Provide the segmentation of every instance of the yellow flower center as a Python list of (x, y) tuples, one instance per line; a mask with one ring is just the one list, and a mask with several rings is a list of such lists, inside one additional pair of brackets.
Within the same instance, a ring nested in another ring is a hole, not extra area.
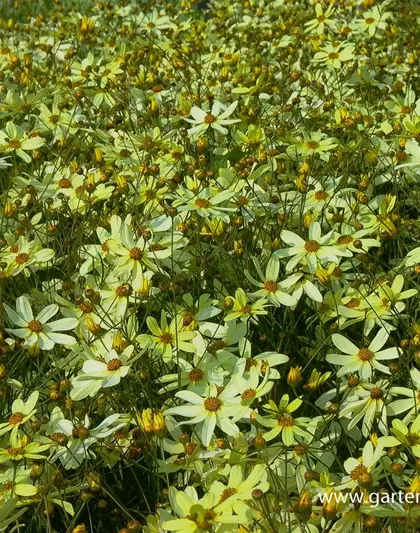
[(295, 421), (293, 417), (289, 415), (282, 415), (278, 420), (278, 425), (279, 425), (284, 428), (285, 427), (291, 427), (295, 425)]
[(24, 453), (24, 449), (23, 448), (15, 447), (8, 447), (7, 450), (7, 454), (12, 457), (16, 457), (23, 454)]
[(313, 240), (308, 240), (305, 244), (304, 249), (305, 247), (305, 251), (309, 253), (313, 252), (317, 252), (321, 247), (319, 243), (317, 241)]
[(382, 398), (384, 394), (382, 390), (379, 388), (373, 388), (371, 391), (371, 395), (370, 395), (372, 399), (377, 400)]
[(110, 371), (115, 371), (119, 369), (123, 364), (119, 359), (115, 358), (114, 357), (107, 365), (107, 370)]
[(141, 261), (143, 257), (143, 251), (138, 248), (134, 248), (130, 250), (129, 253), (130, 258), (136, 261)]
[(42, 331), (43, 327), (41, 322), (36, 320), (30, 320), (32, 321), (28, 322), (27, 326), (32, 332), (39, 333)]
[(8, 141), (8, 146), (13, 149), (19, 149), (21, 147), (21, 143), (20, 141), (16, 139), (13, 139)]
[(294, 451), (297, 456), (305, 456), (307, 453), (309, 449), (309, 446), (303, 444), (299, 444), (295, 446)]
[(229, 487), (224, 490), (221, 495), (218, 503), (220, 504), (221, 503), (228, 499), (231, 496), (235, 494), (236, 494), (237, 490), (235, 488), (231, 488)]
[(24, 414), (20, 412), (15, 412), (17, 413), (12, 414), (9, 419), (8, 421), (9, 425), (18, 425), (22, 422), (24, 418)]
[(417, 445), (420, 444), (420, 434), (416, 434), (408, 433), (406, 436), (407, 439), (411, 446)]
[(217, 118), (213, 115), (211, 114), (207, 114), (205, 118), (204, 117), (204, 122), (207, 124), (211, 124), (215, 122), (216, 122)]
[(373, 354), (370, 350), (366, 348), (363, 348), (359, 350), (358, 355), (359, 359), (363, 361), (369, 361), (373, 359)]
[(352, 309), (357, 308), (359, 307), (361, 303), (360, 299), (356, 298), (352, 298), (350, 301), (345, 304), (345, 307)]
[(167, 345), (169, 344), (173, 344), (174, 338), (172, 334), (168, 332), (164, 332), (159, 338), (162, 343)]
[(207, 411), (211, 412), (215, 412), (219, 410), (221, 406), (221, 402), (219, 398), (215, 397), (210, 397), (205, 399), (204, 403), (204, 407)]
[(256, 393), (255, 389), (253, 389), (249, 388), (244, 391), (241, 396), (242, 400), (250, 399), (255, 398), (256, 394)]
[(278, 289), (278, 283), (274, 281), (270, 280), (266, 280), (264, 284), (264, 288), (267, 292), (271, 292), (273, 293), (277, 291)]
[(362, 465), (360, 465), (353, 469), (350, 475), (353, 480), (355, 481), (359, 481), (364, 475), (368, 474), (368, 470), (366, 466)]
[(205, 208), (209, 207), (210, 203), (209, 200), (200, 198), (196, 200), (195, 204), (197, 208)]
[(16, 264), (20, 265), (25, 264), (27, 263), (29, 259), (29, 255), (26, 253), (18, 253), (15, 259)]
[(246, 361), (245, 371), (249, 371), (251, 367), (255, 367), (258, 364), (256, 360), (252, 358), (247, 358)]
[(200, 369), (198, 368), (194, 368), (189, 372), (188, 377), (189, 381), (193, 383), (196, 383), (202, 380), (204, 376), (204, 372)]
[(347, 382), (349, 387), (352, 388), (353, 388), (359, 385), (360, 381), (360, 379), (359, 378), (355, 376), (350, 376), (352, 377), (349, 377)]
[(324, 191), (317, 191), (314, 196), (316, 200), (320, 201), (321, 200), (325, 200), (329, 198), (329, 194)]
[(195, 443), (191, 441), (184, 445), (184, 447), (185, 453), (188, 455), (192, 455), (197, 448), (198, 445)]

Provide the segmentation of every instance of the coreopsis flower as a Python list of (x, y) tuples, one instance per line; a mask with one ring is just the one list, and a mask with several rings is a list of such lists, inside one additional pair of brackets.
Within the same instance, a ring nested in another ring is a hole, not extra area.
[(31, 470), (18, 467), (12, 467), (0, 473), (0, 493), (2, 497), (8, 500), (15, 496), (28, 497), (35, 496), (38, 492), (38, 487), (33, 484), (29, 474)]
[(368, 440), (364, 446), (361, 458), (359, 460), (351, 457), (344, 462), (344, 467), (348, 475), (344, 476), (341, 483), (337, 488), (340, 490), (346, 488), (352, 489), (359, 485), (363, 487), (369, 487), (373, 485), (382, 468), (380, 464), (378, 465), (379, 460), (384, 454), (384, 448), (381, 446), (374, 447), (371, 441)]
[(420, 415), (416, 415), (409, 428), (407, 423), (395, 418), (392, 422), (391, 434), (395, 435), (394, 441), (392, 437), (388, 437), (386, 443), (389, 446), (398, 445), (402, 444), (411, 450), (411, 451), (415, 457), (420, 458)]
[(225, 318), (226, 322), (238, 319), (238, 318), (243, 321), (249, 321), (256, 323), (259, 315), (267, 315), (265, 308), (267, 305), (267, 301), (262, 298), (250, 303), (245, 292), (242, 288), (238, 288), (235, 292), (235, 297), (230, 297), (233, 304), (232, 311), (227, 314)]
[(191, 330), (193, 331), (197, 329), (202, 332), (205, 331), (208, 324), (207, 320), (221, 313), (221, 309), (213, 305), (218, 301), (213, 300), (209, 294), (202, 294), (195, 303), (191, 294), (184, 294), (182, 305), (177, 306), (177, 312), (181, 314), (183, 318), (183, 325), (186, 330)]
[[(134, 287), (129, 283), (125, 283), (126, 276), (122, 275), (119, 279), (111, 275), (107, 280), (107, 288), (99, 291), (101, 298), (101, 304), (107, 316), (107, 321), (114, 319), (114, 317), (118, 320), (122, 319), (126, 312), (129, 304), (135, 302), (134, 293)], [(142, 272), (137, 279), (141, 282), (144, 273)]]
[(264, 494), (269, 488), (269, 483), (267, 480), (267, 470), (265, 464), (258, 464), (254, 466), (247, 477), (244, 465), (236, 464), (231, 467), (227, 485), (217, 481), (212, 484), (210, 488), (211, 493), (215, 494), (217, 505), (214, 511), (226, 514), (246, 515), (251, 516), (249, 505), (245, 503), (252, 500), (253, 491), (260, 491)]
[[(112, 254), (114, 255), (113, 262), (116, 268), (115, 275), (131, 274), (134, 281), (142, 274), (145, 269), (149, 269), (156, 272), (159, 268), (156, 263), (160, 260), (171, 256), (171, 248), (156, 249), (152, 249), (150, 243), (141, 236), (137, 238), (133, 235), (133, 230), (129, 225), (124, 223), (121, 227), (120, 243), (112, 239), (107, 242), (107, 246)], [(172, 245), (176, 248), (176, 240), (173, 240)]]
[(391, 402), (388, 408), (390, 415), (396, 416), (406, 412), (403, 422), (405, 423), (418, 413), (420, 409), (420, 371), (416, 368), (410, 368), (410, 377), (413, 388), (398, 386), (392, 386), (390, 390), (395, 395), (400, 395), (406, 397), (403, 399), (397, 399)]
[(306, 28), (305, 32), (317, 33), (318, 35), (325, 33), (325, 29), (333, 29), (335, 26), (335, 21), (330, 17), (335, 13), (335, 9), (333, 4), (329, 5), (324, 11), (321, 4), (317, 3), (315, 6), (316, 17), (308, 21), (304, 24)]
[(400, 316), (405, 307), (403, 300), (410, 298), (418, 294), (418, 289), (411, 289), (403, 290), (405, 281), (403, 275), (399, 274), (394, 279), (391, 285), (387, 281), (379, 283), (377, 287), (374, 290), (372, 296), (368, 299), (372, 309), (376, 311), (379, 317), (381, 317), (385, 314), (390, 313), (391, 315)]
[(320, 51), (315, 54), (313, 61), (318, 62), (324, 64), (328, 68), (340, 69), (343, 63), (347, 62), (355, 58), (354, 51), (356, 47), (352, 44), (341, 43), (336, 46), (332, 44), (328, 44)]
[(179, 368), (179, 372), (162, 376), (157, 380), (164, 386), (157, 392), (163, 393), (185, 387), (190, 390), (199, 394), (202, 394), (207, 386), (211, 384), (218, 386), (222, 386), (225, 378), (229, 372), (223, 369), (218, 359), (207, 353), (203, 354), (194, 354), (192, 363), (180, 357), (177, 357), (176, 364)]
[(403, 292), (404, 279), (402, 275), (397, 275), (390, 287), (389, 281), (381, 281), (374, 290), (368, 291), (367, 287), (361, 286), (357, 291), (349, 292), (347, 297), (343, 297), (342, 304), (338, 308), (340, 315), (349, 319), (346, 327), (360, 321), (364, 322), (363, 332), (366, 336), (371, 332), (375, 325), (385, 329), (390, 332), (396, 329), (395, 323), (404, 316), (403, 313), (406, 307), (404, 300), (417, 294), (417, 289), (409, 289)]
[(296, 234), (288, 230), (283, 230), (280, 235), (281, 239), (290, 247), (278, 250), (274, 253), (279, 257), (291, 257), (286, 266), (286, 270), (291, 271), (300, 263), (308, 267), (311, 273), (315, 272), (319, 265), (328, 262), (339, 262), (338, 257), (349, 257), (352, 255), (349, 251), (341, 249), (333, 244), (334, 243), (333, 230), (321, 237), (321, 225), (316, 221), (311, 223), (309, 230), (309, 239), (306, 241)]
[(166, 15), (163, 15), (156, 10), (154, 10), (149, 13), (142, 13), (136, 17), (138, 32), (146, 32), (151, 35), (160, 36), (162, 32), (170, 28), (176, 28), (176, 25), (172, 23), (170, 17)]
[(14, 276), (23, 271), (28, 274), (38, 268), (43, 267), (54, 257), (55, 253), (53, 249), (49, 248), (43, 248), (42, 244), (37, 240), (28, 241), (23, 235), (18, 238), (17, 244), (10, 246), (6, 252), (0, 253), (0, 258), (6, 261), (6, 263), (12, 266)]
[(14, 462), (19, 462), (23, 460), (29, 460), (33, 459), (38, 460), (45, 460), (46, 456), (42, 453), (50, 448), (50, 444), (43, 444), (40, 442), (32, 441), (26, 436), (20, 436), (16, 433), (12, 433), (9, 440), (10, 445), (6, 448), (0, 448), (0, 464), (11, 461)]
[(305, 203), (303, 211), (305, 213), (309, 211), (317, 212), (321, 212), (325, 209), (329, 208), (344, 209), (349, 206), (349, 200), (344, 196), (353, 190), (350, 188), (346, 188), (342, 187), (338, 179), (330, 179), (321, 182), (312, 178), (308, 178), (307, 184), (310, 189), (306, 192)]
[(348, 427), (350, 429), (357, 426), (361, 420), (361, 431), (363, 436), (367, 437), (376, 419), (376, 422), (379, 430), (383, 435), (387, 435), (389, 431), (387, 418), (389, 415), (388, 410), (388, 406), (392, 399), (393, 395), (390, 390), (386, 387), (387, 383), (384, 379), (374, 383), (365, 382), (362, 387), (357, 392), (359, 399), (354, 399), (345, 403), (340, 412), (340, 417), (351, 417)]
[(334, 138), (324, 138), (324, 135), (320, 132), (312, 132), (309, 134), (303, 131), (303, 141), (297, 141), (287, 148), (287, 152), (292, 157), (296, 157), (296, 155), (307, 156), (312, 156), (315, 154), (320, 154), (321, 159), (328, 159), (326, 153), (334, 149), (337, 145)]
[(191, 114), (193, 118), (184, 118), (184, 120), (195, 126), (188, 129), (188, 134), (197, 138), (201, 137), (210, 128), (224, 135), (228, 135), (228, 129), (223, 126), (225, 126), (240, 122), (240, 119), (229, 119), (235, 110), (238, 104), (237, 100), (223, 110), (224, 106), (221, 102), (215, 101), (209, 113), (194, 105), (191, 110)]
[(184, 189), (182, 196), (174, 201), (173, 205), (178, 208), (178, 212), (196, 212), (200, 217), (207, 218), (213, 217), (216, 219), (229, 223), (230, 219), (228, 213), (234, 211), (234, 209), (230, 207), (225, 207), (218, 205), (230, 199), (235, 193), (234, 191), (226, 190), (217, 193), (209, 188), (205, 188), (198, 193)]
[(297, 302), (293, 296), (282, 290), (282, 284), (278, 282), (279, 268), (279, 260), (274, 254), (267, 263), (265, 276), (263, 273), (257, 260), (254, 257), (254, 264), (259, 276), (262, 281), (261, 282), (252, 277), (249, 272), (245, 269), (245, 275), (250, 282), (259, 288), (258, 290), (250, 294), (250, 296), (263, 297), (267, 299), (271, 303), (277, 307), (281, 305), (291, 306), (296, 305)]
[[(264, 377), (267, 373), (270, 379), (280, 379), (280, 374), (276, 367), (289, 361), (289, 357), (287, 355), (271, 351), (258, 354), (253, 356), (251, 343), (244, 338), (239, 341), (238, 353), (233, 353), (228, 350), (226, 346), (222, 346), (216, 351), (215, 355), (222, 368), (233, 374), (243, 365), (243, 374), (245, 377), (249, 376), (252, 368), (256, 369), (260, 377)], [(230, 321), (226, 324), (232, 324)]]
[(44, 132), (46, 131), (53, 133), (56, 139), (63, 138), (68, 131), (69, 128), (72, 121), (72, 117), (70, 113), (60, 109), (59, 105), (60, 103), (60, 98), (56, 96), (50, 108), (42, 102), (39, 106), (40, 115), (39, 113), (40, 130)]
[(363, 12), (363, 17), (356, 20), (352, 25), (355, 31), (362, 32), (367, 32), (371, 38), (377, 33), (379, 33), (385, 29), (387, 25), (387, 20), (391, 15), (391, 13), (379, 8), (378, 6), (374, 6), (374, 7), (370, 9)]
[(24, 340), (23, 346), (28, 348), (36, 346), (43, 350), (51, 350), (55, 344), (72, 345), (76, 344), (77, 340), (73, 337), (69, 335), (61, 333), (63, 331), (73, 330), (77, 327), (78, 323), (77, 319), (71, 318), (65, 318), (50, 322), (47, 321), (59, 312), (59, 305), (53, 304), (46, 307), (34, 318), (33, 312), (28, 299), (24, 296), (20, 296), (16, 301), (16, 312), (6, 304), (3, 304), (10, 321), (19, 327), (16, 329), (5, 329), (10, 333)]
[(237, 530), (237, 524), (247, 522), (247, 516), (226, 517), (215, 511), (216, 497), (212, 492), (208, 492), (200, 499), (194, 486), (188, 486), (184, 492), (178, 491), (173, 486), (169, 488), (169, 497), (172, 508), (179, 518), (175, 518), (169, 517), (164, 520), (161, 526), (164, 531), (182, 531), (188, 533), (199, 533), (206, 530), (217, 528), (221, 524), (223, 529), (229, 533)]
[(389, 335), (385, 329), (381, 329), (367, 347), (359, 348), (345, 337), (339, 334), (333, 334), (332, 339), (334, 345), (347, 355), (335, 354), (331, 354), (327, 355), (326, 360), (331, 363), (342, 367), (337, 373), (337, 378), (347, 374), (358, 373), (362, 379), (371, 379), (373, 372), (375, 369), (386, 374), (390, 374), (390, 369), (379, 361), (396, 359), (399, 355), (399, 349), (395, 347), (388, 348), (384, 350), (381, 349), (387, 342)]
[(122, 378), (126, 376), (130, 370), (130, 366), (129, 355), (133, 350), (127, 350), (119, 354), (113, 349), (110, 351), (102, 351), (99, 358), (92, 358), (84, 361), (82, 368), (82, 373), (78, 374), (72, 381), (73, 388), (70, 393), (70, 397), (75, 401), (79, 401), (88, 396), (95, 396), (100, 389), (104, 388), (113, 387), (119, 384)]
[(231, 381), (231, 384), (225, 387), (222, 392), (218, 393), (217, 386), (213, 385), (209, 385), (202, 396), (190, 391), (178, 391), (175, 396), (189, 403), (169, 408), (164, 411), (165, 416), (170, 415), (177, 415), (190, 418), (192, 419), (188, 422), (183, 421), (182, 424), (199, 424), (201, 429), (199, 431), (204, 446), (208, 446), (214, 434), (216, 426), (229, 435), (235, 436), (239, 433), (239, 429), (234, 422), (238, 417), (238, 407), (240, 403), (240, 398), (235, 387)]
[(5, 127), (5, 131), (0, 131), (0, 151), (7, 153), (16, 153), (16, 155), (26, 163), (30, 163), (32, 159), (28, 152), (35, 150), (44, 145), (45, 141), (44, 139), (38, 136), (32, 137), (28, 137), (27, 133), (21, 127), (16, 125), (11, 121), (8, 121)]
[(305, 429), (308, 425), (309, 419), (305, 417), (294, 418), (293, 413), (301, 406), (302, 402), (301, 398), (296, 398), (289, 403), (289, 394), (284, 394), (281, 399), (278, 406), (271, 400), (267, 404), (263, 406), (269, 417), (254, 414), (255, 418), (261, 425), (272, 429), (264, 434), (264, 440), (269, 441), (275, 438), (280, 434), (283, 443), (287, 446), (291, 446), (298, 442), (297, 437), (304, 440), (311, 440), (311, 434)]
[(29, 397), (26, 402), (19, 398), (15, 400), (12, 405), (12, 411), (7, 423), (0, 423), (0, 436), (5, 434), (10, 431), (14, 434), (18, 432), (21, 426), (23, 426), (27, 421), (31, 419), (36, 412), (35, 406), (36, 406), (39, 396), (39, 392), (35, 390)]
[(96, 455), (90, 448), (100, 439), (104, 439), (117, 431), (126, 425), (126, 422), (117, 423), (121, 416), (118, 412), (107, 417), (98, 425), (94, 428), (90, 428), (91, 421), (87, 414), (83, 419), (73, 421), (65, 418), (61, 409), (57, 406), (53, 410), (50, 416), (50, 420), (46, 426), (46, 433), (50, 440), (46, 448), (53, 447), (53, 451), (51, 461), (59, 460), (65, 469), (74, 469), (80, 466), (84, 460), (90, 458), (94, 459)]
[(351, 376), (348, 378), (342, 379), (337, 388), (331, 389), (322, 394), (315, 402), (316, 406), (326, 410), (331, 406), (331, 404), (339, 405), (340, 400), (340, 396), (342, 396), (342, 400), (347, 404), (356, 401), (360, 398), (359, 393), (365, 386), (369, 382), (362, 381), (356, 376)]
[(161, 312), (161, 324), (159, 325), (155, 318), (149, 316), (146, 321), (151, 334), (145, 334), (139, 335), (137, 339), (143, 347), (152, 349), (153, 353), (157, 354), (162, 357), (165, 363), (171, 363), (173, 358), (173, 354), (178, 352), (178, 350), (190, 353), (194, 353), (196, 349), (194, 345), (190, 342), (197, 334), (192, 331), (184, 331), (182, 325), (182, 315), (175, 318), (168, 324), (165, 312)]
[(378, 240), (371, 238), (364, 238), (373, 231), (369, 228), (354, 232), (351, 226), (342, 224), (340, 228), (340, 235), (337, 235), (337, 239), (335, 245), (344, 249), (349, 250), (355, 254), (366, 252), (373, 247), (380, 247), (380, 243)]

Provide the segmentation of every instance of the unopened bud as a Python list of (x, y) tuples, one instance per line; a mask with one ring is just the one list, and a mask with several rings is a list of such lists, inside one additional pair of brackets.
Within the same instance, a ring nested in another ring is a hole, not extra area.
[(307, 520), (310, 516), (312, 511), (312, 501), (310, 493), (308, 490), (304, 489), (300, 495), (298, 500), (294, 506), (294, 511), (302, 518)]
[(301, 373), (302, 367), (296, 366), (298, 367), (294, 367), (290, 368), (289, 373), (287, 377), (287, 382), (290, 386), (295, 387), (301, 382), (303, 378)]

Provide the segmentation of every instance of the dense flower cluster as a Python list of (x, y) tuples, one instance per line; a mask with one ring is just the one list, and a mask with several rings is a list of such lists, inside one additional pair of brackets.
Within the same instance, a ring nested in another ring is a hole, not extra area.
[[(371, 504), (371, 493), (420, 493), (420, 212), (420, 147), (419, 4), (414, 0), (214, 0), (203, 9), (191, 0), (140, 2), (135, 0), (22, 2), (1, 6), (0, 35), (0, 529), (55, 532), (240, 533), (345, 533), (366, 531), (415, 532), (420, 513), (416, 503)], [(324, 495), (361, 494), (360, 502), (325, 500)]]

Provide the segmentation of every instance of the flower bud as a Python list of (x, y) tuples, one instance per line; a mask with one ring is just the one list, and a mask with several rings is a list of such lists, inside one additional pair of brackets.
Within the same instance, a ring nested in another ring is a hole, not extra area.
[(398, 448), (396, 447), (390, 447), (387, 452), (388, 457), (389, 457), (392, 459), (396, 459), (400, 457), (400, 453)]
[(73, 529), (71, 533), (88, 533), (85, 524), (79, 524)]
[(390, 468), (393, 474), (399, 476), (397, 475), (401, 475), (404, 471), (404, 467), (403, 464), (396, 462), (395, 462), (391, 464)]
[(290, 386), (295, 387), (301, 382), (303, 378), (301, 373), (302, 367), (296, 366), (298, 367), (294, 367), (290, 368), (289, 373), (287, 377), (287, 382)]
[(305, 479), (308, 481), (319, 481), (320, 477), (318, 473), (314, 471), (311, 470), (307, 470), (304, 475)]
[(5, 380), (8, 374), (6, 367), (4, 364), (0, 364), (0, 380)]
[(369, 473), (364, 473), (358, 480), (359, 485), (362, 487), (367, 488), (371, 487), (373, 483), (373, 479), (371, 474)]
[[(407, 491), (408, 492), (416, 493), (420, 493), (420, 476), (418, 475), (414, 477)], [(419, 471), (419, 470), (417, 467), (420, 466), (420, 465), (417, 464), (419, 461), (418, 459), (416, 462), (416, 469)]]
[(100, 477), (97, 473), (93, 472), (92, 472), (87, 475), (87, 481), (89, 488), (90, 491), (95, 492), (99, 492), (101, 489), (101, 484)]
[(252, 498), (258, 501), (262, 499), (264, 496), (264, 492), (260, 489), (254, 489), (252, 492)]
[(312, 501), (310, 493), (307, 489), (304, 489), (300, 495), (298, 500), (294, 506), (294, 511), (303, 519), (309, 519), (312, 511)]
[(147, 435), (152, 436), (163, 436), (167, 429), (164, 417), (161, 411), (154, 409), (146, 408), (139, 414), (135, 416), (140, 427)]
[(261, 449), (265, 448), (266, 444), (266, 440), (261, 436), (259, 436), (254, 439), (254, 445), (257, 450), (261, 450)]
[(85, 318), (85, 322), (88, 329), (92, 334), (96, 336), (100, 335), (102, 331), (102, 327), (94, 321), (91, 317), (88, 316)]
[(324, 499), (322, 511), (323, 515), (326, 520), (332, 520), (336, 518), (337, 510), (338, 508), (339, 494), (341, 494), (331, 490), (324, 495), (329, 497)]
[(131, 533), (135, 533), (139, 532), (142, 528), (142, 527), (139, 521), (135, 520), (132, 520), (127, 523), (127, 530)]
[(364, 527), (369, 530), (376, 529), (379, 527), (380, 523), (379, 519), (377, 517), (371, 516), (367, 518), (366, 518), (364, 522)]

